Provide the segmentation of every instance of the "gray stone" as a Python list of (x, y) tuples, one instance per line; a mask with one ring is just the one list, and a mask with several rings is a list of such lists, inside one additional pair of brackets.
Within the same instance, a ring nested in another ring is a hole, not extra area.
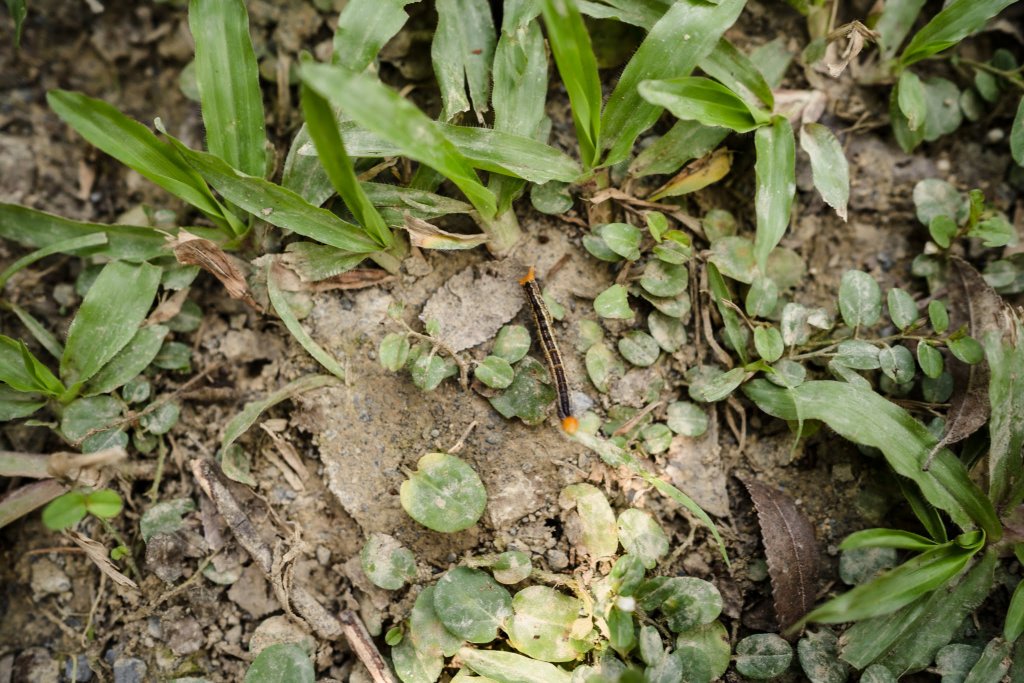
[(68, 576), (58, 565), (48, 558), (43, 557), (34, 562), (31, 567), (31, 586), (35, 597), (41, 597), (46, 595), (62, 593), (71, 590), (71, 582)]
[(145, 683), (148, 667), (142, 659), (127, 657), (116, 660), (113, 665), (113, 677), (114, 683)]

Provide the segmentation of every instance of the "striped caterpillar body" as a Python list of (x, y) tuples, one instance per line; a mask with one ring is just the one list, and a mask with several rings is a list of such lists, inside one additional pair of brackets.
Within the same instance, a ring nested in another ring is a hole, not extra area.
[(563, 430), (570, 434), (575, 433), (578, 428), (578, 419), (573, 416), (568, 385), (560, 352), (553, 336), (552, 319), (544, 301), (540, 286), (535, 277), (535, 269), (531, 265), (526, 276), (518, 281), (523, 287), (532, 310), (541, 348), (557, 392), (557, 409)]

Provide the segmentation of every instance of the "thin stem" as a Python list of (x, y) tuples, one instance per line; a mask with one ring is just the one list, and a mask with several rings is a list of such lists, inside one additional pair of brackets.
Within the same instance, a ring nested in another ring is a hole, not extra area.
[(143, 579), (140, 570), (136, 564), (130, 548), (120, 533), (107, 519), (101, 517), (97, 517), (107, 532), (113, 536), (120, 546), (124, 547), (127, 551), (124, 556), (127, 564), (131, 572), (140, 584)]

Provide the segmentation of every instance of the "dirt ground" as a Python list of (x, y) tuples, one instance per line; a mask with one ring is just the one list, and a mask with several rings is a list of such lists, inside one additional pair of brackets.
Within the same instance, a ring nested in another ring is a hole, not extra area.
[[(653, 464), (713, 514), (736, 561), (727, 569), (704, 529), (681, 510), (563, 436), (552, 421), (534, 428), (500, 417), (476, 386), (465, 391), (451, 379), (429, 394), (414, 387), (406, 374), (389, 373), (375, 359), (378, 343), (393, 327), (386, 314), (390, 302), (404, 302), (408, 324), (422, 325), (418, 314), (429, 301), (442, 301), (448, 314), (439, 321), (458, 337), (460, 318), (487, 303), (467, 297), (475, 282), (513, 281), (522, 264), (535, 264), (550, 294), (567, 309), (557, 329), (578, 400), (600, 411), (615, 405), (643, 406), (648, 387), (662, 385), (656, 400), (671, 402), (684, 390), (682, 372), (697, 361), (692, 347), (645, 369), (633, 369), (604, 397), (588, 383), (580, 354), (573, 351), (577, 320), (593, 315), (591, 299), (616, 279), (612, 268), (590, 257), (581, 245), (582, 227), (534, 212), (524, 199), (517, 206), (527, 238), (505, 264), (494, 264), (485, 252), (423, 252), (406, 263), (401, 276), (369, 289), (316, 294), (305, 328), (346, 364), (348, 380), (273, 408), (239, 443), (253, 456), (255, 487), (231, 486), (263, 534), (299, 552), (291, 568), (293, 585), (302, 585), (332, 611), (354, 608), (376, 636), (406, 616), (419, 589), (389, 592), (373, 587), (359, 569), (358, 553), (369, 532), (388, 532), (415, 552), (423, 585), (468, 554), (522, 548), (551, 571), (571, 571), (576, 560), (557, 493), (569, 483), (588, 481), (604, 488), (615, 506), (638, 505), (654, 513), (673, 537), (673, 556), (665, 570), (711, 579), (725, 596), (724, 620), (734, 636), (776, 629), (755, 515), (737, 476), (751, 476), (786, 491), (815, 527), (822, 562), (821, 593), (836, 581), (837, 544), (848, 532), (881, 522), (899, 498), (874, 461), (834, 435), (822, 433), (794, 448), (787, 426), (743, 406), (745, 430), (734, 432), (725, 417), (733, 408), (720, 405), (708, 433), (699, 439), (678, 438)], [(212, 681), (241, 681), (254, 639), (288, 639), (296, 628), (283, 614), (272, 588), (242, 550), (229, 540), (201, 575), (217, 523), (187, 464), (192, 458), (215, 455), (224, 425), (244, 404), (318, 368), (279, 323), (228, 297), (214, 279), (201, 274), (189, 294), (204, 312), (199, 330), (175, 337), (193, 348), (193, 374), (163, 373), (158, 391), (171, 393), (202, 372), (206, 378), (183, 393), (181, 421), (170, 434), (171, 452), (159, 486), (158, 500), (191, 498), (200, 504), (180, 534), (142, 559), (141, 597), (128, 599), (102, 579), (92, 563), (32, 515), (0, 532), (0, 681), (66, 681), (76, 662), (80, 680), (143, 681), (195, 676)], [(193, 52), (183, 3), (31, 1), (21, 51), (13, 52), (10, 21), (0, 20), (0, 199), (83, 220), (113, 222), (147, 207), (182, 209), (170, 197), (76, 137), (46, 106), (44, 92), (57, 87), (84, 91), (147, 123), (158, 117), (188, 145), (200, 147), (203, 133), (198, 104), (184, 97), (178, 81)], [(830, 98), (823, 122), (843, 134), (853, 179), (848, 223), (841, 222), (813, 191), (806, 163), (799, 166), (796, 218), (782, 244), (802, 256), (808, 272), (796, 295), (805, 304), (833, 306), (839, 275), (848, 268), (866, 269), (886, 285), (919, 288), (908, 272), (927, 235), (915, 218), (910, 190), (921, 178), (941, 177), (963, 187), (980, 187), (1005, 208), (1014, 194), (1003, 181), (1010, 161), (1005, 145), (989, 144), (984, 121), (909, 157), (898, 150), (885, 125), (884, 91), (857, 86), (848, 76), (834, 82), (793, 67), (785, 86), (822, 88)], [(400, 507), (397, 488), (422, 454), (447, 450), (464, 437), (461, 455), (479, 473), (490, 495), (482, 522), (458, 534), (431, 533), (411, 520)], [(306, 49), (321, 55), (329, 45), (336, 9), (330, 1), (248, 2), (263, 77), (276, 78), (278, 62)], [(76, 259), (50, 260), (54, 264), (16, 294), (19, 303), (56, 330), (65, 330), (70, 318), (58, 295), (79, 273)], [(804, 35), (800, 17), (768, 0), (751, 3), (729, 38), (744, 48), (782, 35)], [(415, 13), (383, 71), (391, 81), (429, 77), (429, 47), (418, 32), (430, 22), (426, 12)], [(699, 210), (716, 206), (732, 210), (747, 231), (753, 226), (752, 169), (738, 166), (725, 186), (704, 194)], [(157, 468), (151, 456), (140, 456), (139, 477), (116, 482), (128, 504), (121, 523), (138, 551), (145, 551), (135, 532)], [(267, 81), (267, 109), (280, 163), (299, 121), (292, 91)], [(343, 640), (314, 639), (320, 680), (368, 680)], [(39, 452), (60, 448), (45, 429), (0, 424), (0, 449)], [(571, 135), (564, 92), (554, 85), (548, 101), (558, 137)], [(275, 438), (297, 448), (304, 470), (288, 478), (277, 463)], [(490, 337), (463, 353), (467, 359), (482, 359), (492, 343)], [(0, 243), (0, 264), (21, 255), (16, 246)], [(521, 302), (511, 307), (514, 322), (531, 325)], [(0, 328), (17, 330), (13, 316), (0, 312)], [(849, 9), (851, 17), (863, 15), (862, 1)], [(86, 522), (86, 531), (95, 537), (104, 532)]]

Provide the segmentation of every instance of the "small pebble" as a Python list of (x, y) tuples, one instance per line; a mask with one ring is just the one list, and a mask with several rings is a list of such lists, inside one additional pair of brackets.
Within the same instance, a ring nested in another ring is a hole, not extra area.
[(327, 548), (323, 546), (317, 546), (316, 551), (315, 551), (317, 560), (321, 566), (328, 566), (330, 562), (331, 556), (331, 551)]
[(33, 563), (31, 569), (31, 585), (34, 595), (38, 597), (65, 592), (71, 590), (71, 581), (65, 572), (51, 560), (44, 557)]
[(136, 658), (120, 658), (113, 663), (113, 677), (114, 683), (145, 683), (148, 668), (143, 660)]
[(1005, 132), (1000, 128), (992, 128), (987, 132), (986, 137), (986, 141), (993, 144), (1001, 142), (1005, 137)]
[(545, 554), (548, 563), (552, 570), (559, 571), (568, 567), (569, 563), (569, 559), (566, 553), (557, 549), (550, 549)]

